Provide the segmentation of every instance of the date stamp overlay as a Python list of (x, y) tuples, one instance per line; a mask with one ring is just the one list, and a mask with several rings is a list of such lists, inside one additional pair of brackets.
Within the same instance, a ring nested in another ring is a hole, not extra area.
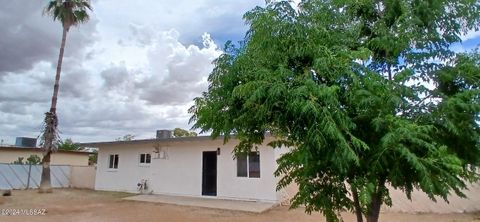
[(4, 209), (0, 209), (0, 216), (42, 216), (46, 215), (46, 209), (38, 209), (34, 208), (26, 209), (19, 209), (8, 208)]

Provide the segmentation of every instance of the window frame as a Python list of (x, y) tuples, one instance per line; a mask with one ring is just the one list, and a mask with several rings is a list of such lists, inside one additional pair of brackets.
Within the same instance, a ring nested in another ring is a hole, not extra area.
[[(151, 164), (152, 158), (152, 157), (151, 153), (145, 152), (147, 153), (140, 153), (138, 156), (138, 162), (140, 166), (149, 166)], [(143, 156), (143, 163), (142, 160), (142, 154)]]
[(107, 165), (108, 170), (118, 170), (119, 162), (119, 154), (109, 154), (108, 159)]
[[(239, 178), (261, 178), (261, 166), (260, 162), (261, 162), (260, 156), (260, 152), (258, 151), (253, 151), (255, 152), (251, 152), (247, 155), (243, 156), (241, 156), (243, 162), (243, 157), (246, 163), (241, 165), (244, 165), (246, 168), (246, 175), (244, 176), (242, 172), (242, 175), (239, 175), (239, 166), (240, 156), (237, 156), (236, 159), (236, 177)], [(254, 175), (253, 177), (251, 174), (251, 155), (257, 155), (258, 157), (258, 176)]]

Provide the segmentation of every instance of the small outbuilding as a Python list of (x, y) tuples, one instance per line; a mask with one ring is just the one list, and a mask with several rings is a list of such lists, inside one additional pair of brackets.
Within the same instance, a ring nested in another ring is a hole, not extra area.
[[(40, 148), (32, 147), (10, 146), (0, 146), (0, 163), (12, 163), (20, 157), (25, 161), (32, 155), (36, 155), (42, 159), (44, 151)], [(51, 155), (51, 165), (62, 165), (85, 166), (89, 166), (89, 158), (90, 152), (78, 151), (67, 151), (59, 150)]]

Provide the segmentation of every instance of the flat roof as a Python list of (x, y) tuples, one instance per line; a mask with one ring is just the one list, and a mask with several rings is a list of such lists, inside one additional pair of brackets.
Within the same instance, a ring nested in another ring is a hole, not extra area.
[[(9, 146), (0, 146), (0, 151), (20, 151), (39, 152), (43, 152), (43, 149), (38, 147), (27, 147)], [(57, 153), (61, 153), (78, 154), (92, 154), (92, 152), (84, 151), (76, 151), (58, 150)]]
[[(95, 147), (103, 145), (108, 145), (129, 144), (140, 144), (144, 143), (161, 142), (187, 142), (204, 141), (208, 141), (223, 140), (225, 136), (220, 136), (214, 139), (209, 135), (210, 136), (206, 136), (184, 137), (180, 137), (164, 138), (144, 139), (135, 140), (123, 141), (110, 141), (96, 142), (78, 143), (83, 147)], [(231, 138), (236, 138), (232, 134)]]
[[(123, 140), (117, 141), (103, 141), (95, 142), (79, 143), (80, 146), (85, 147), (99, 148), (99, 146), (104, 145), (109, 145), (132, 144), (140, 144), (160, 142), (164, 143), (165, 142), (186, 142), (209, 141), (224, 141), (225, 137), (226, 136), (222, 135), (219, 136), (214, 139), (211, 135), (201, 135), (203, 136), (182, 137), (160, 138), (143, 139), (124, 141)], [(265, 139), (267, 138), (274, 137), (271, 133), (267, 132), (266, 134), (265, 132)], [(230, 135), (230, 139), (237, 139), (237, 135)]]

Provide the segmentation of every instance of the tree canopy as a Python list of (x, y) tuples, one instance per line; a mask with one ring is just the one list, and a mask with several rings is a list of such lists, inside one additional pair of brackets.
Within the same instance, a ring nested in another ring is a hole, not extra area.
[(68, 138), (63, 141), (60, 141), (58, 145), (58, 150), (71, 151), (75, 151), (84, 149), (78, 143), (74, 143), (72, 139), (70, 138)]
[(71, 26), (75, 26), (81, 23), (86, 23), (89, 19), (89, 15), (87, 10), (93, 10), (90, 4), (90, 0), (50, 0), (43, 13), (50, 15), (54, 20), (59, 20), (62, 24), (62, 25), (67, 31)]
[(130, 141), (134, 140), (136, 136), (131, 134), (127, 134), (122, 137), (119, 137), (114, 140), (116, 141)]
[(174, 138), (175, 137), (196, 137), (197, 135), (197, 133), (195, 132), (190, 132), (187, 130), (179, 128), (175, 128), (173, 131)]
[(268, 131), (278, 138), (269, 144), (274, 147), (289, 147), (290, 151), (279, 159), (276, 175), (282, 177), (278, 185), (279, 189), (293, 183), (299, 184), (299, 191), (293, 199), (292, 206), (306, 205), (306, 212), (321, 211), (330, 222), (339, 220), (339, 211), (355, 211), (358, 221), (378, 221), (381, 204), (391, 204), (387, 185), (403, 190), (408, 198), (416, 187), (431, 197), (447, 199), (451, 193), (463, 196), (461, 191), (470, 182), (478, 179), (477, 168), (480, 163), (480, 59), (478, 51), (467, 53), (455, 53), (450, 46), (461, 41), (460, 35), (480, 28), (480, 3), (467, 0), (447, 1), (391, 0), (305, 0), (296, 9), (287, 1), (269, 1), (266, 7), (258, 7), (246, 13), (244, 17), (250, 27), (243, 41), (236, 45), (228, 41), (223, 53), (215, 62), (215, 67), (209, 77), (209, 87), (190, 110), (194, 127), (206, 132), (211, 130), (213, 138), (224, 134), (226, 140), (235, 133), (240, 141), (236, 152), (248, 152), (254, 145), (262, 143)]
[(29, 165), (36, 165), (41, 163), (41, 158), (38, 156), (34, 154), (31, 154), (26, 160), (26, 162), (24, 162), (24, 157), (18, 157), (18, 159), (13, 162), (12, 163), (12, 164)]

